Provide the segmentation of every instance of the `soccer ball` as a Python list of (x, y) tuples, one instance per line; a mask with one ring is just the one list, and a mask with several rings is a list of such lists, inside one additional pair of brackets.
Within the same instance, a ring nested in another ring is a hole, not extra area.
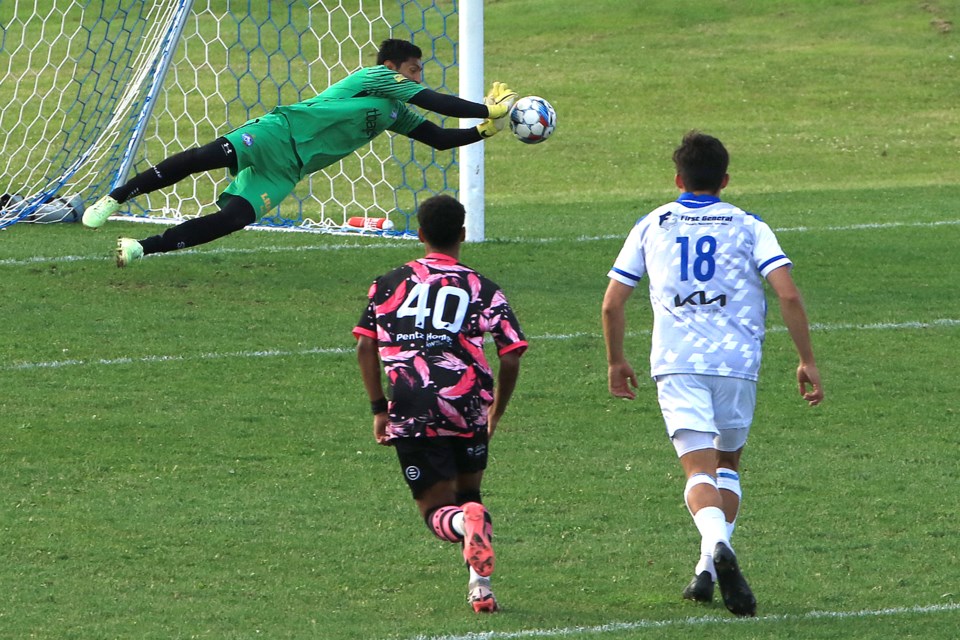
[(529, 144), (539, 143), (547, 139), (553, 132), (556, 126), (556, 114), (549, 102), (539, 96), (527, 96), (519, 99), (512, 108), (509, 114), (511, 130), (520, 141)]

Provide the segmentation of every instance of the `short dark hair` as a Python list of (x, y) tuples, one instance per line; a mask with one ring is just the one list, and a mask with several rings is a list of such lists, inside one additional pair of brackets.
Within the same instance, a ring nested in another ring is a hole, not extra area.
[(392, 61), (395, 65), (399, 65), (407, 60), (413, 58), (422, 59), (422, 50), (411, 42), (400, 39), (386, 39), (381, 43), (377, 57), (377, 64), (381, 65), (388, 61)]
[(465, 208), (456, 198), (443, 194), (439, 194), (426, 199), (419, 205), (417, 217), (420, 229), (426, 242), (439, 249), (449, 249), (456, 246), (460, 241), (465, 219)]
[(720, 190), (729, 165), (729, 154), (720, 140), (692, 129), (685, 135), (679, 147), (674, 151), (673, 158), (677, 173), (681, 178), (687, 191), (705, 191), (716, 192)]

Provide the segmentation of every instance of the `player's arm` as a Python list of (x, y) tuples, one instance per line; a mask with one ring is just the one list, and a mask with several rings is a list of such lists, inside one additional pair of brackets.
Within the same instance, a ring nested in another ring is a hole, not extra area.
[(357, 357), (363, 383), (371, 403), (371, 407), (374, 412), (373, 419), (374, 437), (379, 444), (386, 444), (386, 429), (388, 418), (388, 413), (386, 409), (386, 399), (381, 380), (381, 366), (377, 340), (365, 335), (359, 335), (357, 342)]
[(427, 88), (423, 89), (409, 99), (408, 103), (429, 111), (450, 117), (467, 118), (485, 118), (490, 117), (490, 109), (487, 105), (473, 102), (451, 95), (438, 92)]
[(489, 93), (485, 96), (483, 104), (470, 101), (451, 95), (424, 88), (408, 99), (408, 103), (444, 116), (464, 118), (481, 118), (500, 119), (507, 115), (517, 98), (517, 93), (511, 89), (504, 83), (494, 82)]
[(782, 317), (797, 351), (800, 361), (797, 371), (797, 376), (800, 393), (811, 406), (819, 404), (824, 396), (819, 372), (815, 360), (809, 330), (809, 325), (802, 297), (791, 276), (789, 266), (785, 265), (770, 272), (766, 277), (778, 297)]
[(449, 129), (443, 128), (429, 121), (424, 121), (407, 134), (410, 138), (439, 150), (445, 150), (470, 144), (481, 141), (484, 137), (479, 129), (480, 125), (476, 127)]
[(633, 390), (638, 387), (637, 377), (626, 358), (624, 350), (624, 342), (626, 327), (626, 318), (625, 311), (626, 303), (635, 288), (611, 279), (605, 294), (602, 305), (602, 318), (608, 365), (608, 384), (610, 393), (614, 396), (632, 400), (636, 397)]
[(491, 137), (504, 128), (507, 114), (517, 99), (517, 94), (504, 83), (494, 82), (482, 105), (424, 88), (408, 99), (409, 103), (447, 116), (487, 118), (476, 127), (461, 129), (443, 129), (435, 125), (431, 127), (424, 121), (406, 135), (439, 150), (444, 150), (469, 144)]
[(492, 438), (500, 419), (504, 414), (517, 383), (520, 367), (520, 360), (522, 349), (514, 349), (500, 354), (497, 381), (494, 391), (494, 400), (488, 411), (488, 437)]

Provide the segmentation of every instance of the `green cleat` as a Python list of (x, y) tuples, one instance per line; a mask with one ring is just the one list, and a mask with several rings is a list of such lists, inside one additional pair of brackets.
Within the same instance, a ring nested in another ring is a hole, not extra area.
[(110, 216), (116, 213), (122, 205), (118, 202), (108, 195), (101, 198), (84, 212), (82, 218), (82, 224), (87, 227), (96, 229), (102, 226)]
[(122, 237), (118, 239), (116, 251), (116, 263), (118, 268), (123, 268), (127, 266), (135, 260), (142, 259), (144, 252), (142, 245), (134, 239)]

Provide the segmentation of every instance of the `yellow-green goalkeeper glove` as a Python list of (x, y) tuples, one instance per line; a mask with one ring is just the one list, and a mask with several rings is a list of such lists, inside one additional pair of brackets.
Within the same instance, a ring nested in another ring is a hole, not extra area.
[(490, 138), (503, 129), (506, 118), (502, 117), (498, 119), (485, 119), (476, 128), (482, 139)]
[(488, 107), (488, 116), (490, 119), (497, 120), (505, 117), (518, 98), (518, 94), (507, 86), (506, 83), (494, 82), (491, 87), (490, 92), (484, 97), (484, 102)]

